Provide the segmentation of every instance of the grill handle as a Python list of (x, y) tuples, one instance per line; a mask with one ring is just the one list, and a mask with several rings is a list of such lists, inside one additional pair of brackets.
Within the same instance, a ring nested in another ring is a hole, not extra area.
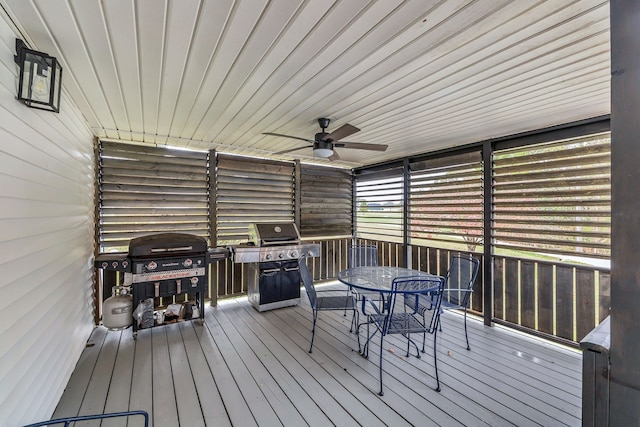
[(153, 248), (149, 250), (149, 253), (171, 252), (182, 251), (189, 251), (193, 250), (193, 246), (182, 246), (184, 247), (180, 247), (160, 248)]
[(293, 267), (291, 268), (284, 268), (283, 270), (286, 272), (295, 271), (299, 271), (299, 267)]

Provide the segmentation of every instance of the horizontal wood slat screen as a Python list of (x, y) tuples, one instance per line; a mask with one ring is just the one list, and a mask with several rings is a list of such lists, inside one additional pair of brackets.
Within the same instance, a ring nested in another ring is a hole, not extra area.
[(608, 133), (587, 137), (496, 151), (493, 156), (494, 168), (494, 219), (493, 226), (494, 246), (499, 250), (517, 250), (531, 252), (610, 259), (610, 206), (611, 200), (610, 177), (610, 138)]
[(221, 246), (232, 244), (246, 243), (248, 239), (248, 227), (250, 223), (267, 222), (294, 222), (295, 163), (283, 162), (216, 153), (215, 182), (215, 209), (216, 245)]
[(352, 232), (352, 175), (350, 170), (314, 166), (310, 165), (301, 165), (300, 202), (301, 213), (300, 232), (303, 238), (319, 236), (351, 236)]
[(427, 246), (435, 245), (445, 248), (466, 251), (482, 251), (483, 237), (483, 224), (484, 188), (482, 155), (479, 150), (460, 154), (419, 161), (409, 165), (409, 243)]
[(397, 242), (403, 242), (403, 213), (405, 201), (404, 196), (404, 175), (402, 167), (395, 167), (383, 170), (355, 175), (356, 207), (355, 231), (357, 238)]
[(201, 236), (209, 239), (209, 205), (208, 186), (209, 179), (208, 168), (209, 156), (207, 152), (196, 152), (159, 147), (152, 147), (104, 141), (99, 142), (99, 252), (127, 252), (130, 239), (144, 235), (161, 232), (182, 232)]

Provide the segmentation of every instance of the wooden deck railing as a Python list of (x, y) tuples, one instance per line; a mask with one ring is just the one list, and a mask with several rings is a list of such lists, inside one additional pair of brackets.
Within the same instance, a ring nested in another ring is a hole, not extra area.
[[(498, 322), (505, 323), (537, 333), (577, 343), (609, 314), (610, 296), (610, 269), (554, 262), (520, 259), (512, 257), (493, 256), (493, 319)], [(400, 243), (365, 240), (360, 239), (358, 243), (376, 244), (378, 248), (378, 260), (380, 265), (395, 266), (407, 266), (439, 275), (446, 275), (451, 250), (413, 245), (410, 249), (410, 262), (406, 262), (406, 252)], [(234, 264), (230, 258), (210, 265), (210, 285), (207, 297), (215, 306), (217, 299), (246, 294), (248, 264)], [(320, 256), (312, 259), (310, 266), (315, 281), (334, 280), (338, 272), (347, 267), (347, 251), (352, 241), (349, 237), (308, 241), (321, 244)], [(481, 270), (477, 278), (471, 303), (470, 310), (478, 314), (484, 313), (483, 301), (484, 281), (487, 275)], [(108, 297), (111, 288), (122, 276), (113, 272), (103, 272), (102, 285)], [(481, 254), (473, 254), (481, 259), (481, 269), (483, 264)]]
[(610, 269), (606, 269), (580, 265), (527, 260), (507, 257), (494, 257), (494, 317), (530, 329), (572, 341), (578, 342), (609, 315), (610, 297)]
[[(564, 263), (523, 259), (501, 256), (493, 256), (493, 320), (503, 323), (507, 323), (534, 332), (577, 343), (603, 320), (609, 315), (610, 297), (610, 269)], [(419, 270), (441, 275), (446, 275), (449, 263), (450, 250), (419, 246), (412, 246), (411, 251), (411, 267)], [(483, 301), (484, 281), (487, 276), (481, 269), (476, 280), (470, 309), (479, 314), (484, 313)], [(394, 265), (398, 258), (388, 253), (402, 253), (402, 245), (383, 242), (376, 242), (384, 248), (396, 246), (392, 251), (381, 251), (380, 262), (384, 265)], [(480, 259), (483, 267), (483, 254), (473, 254)]]

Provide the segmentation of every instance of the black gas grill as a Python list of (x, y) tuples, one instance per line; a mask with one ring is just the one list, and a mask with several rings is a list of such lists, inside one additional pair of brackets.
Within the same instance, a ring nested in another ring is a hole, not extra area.
[(247, 280), (247, 290), (250, 303), (259, 311), (269, 310), (298, 304), (300, 300), (300, 276), (298, 268), (298, 258), (303, 254), (309, 257), (318, 257), (320, 250), (320, 244), (302, 243), (295, 223), (256, 223), (249, 226), (249, 241), (247, 245), (239, 245), (232, 248), (235, 263), (249, 263), (249, 274)]
[[(206, 239), (194, 235), (179, 233), (161, 233), (131, 239), (129, 246), (128, 256), (105, 254), (96, 257), (95, 265), (99, 268), (132, 273), (132, 285), (133, 309), (135, 310), (139, 303), (149, 298), (170, 297), (189, 293), (195, 296), (199, 309), (199, 319), (204, 320), (204, 303), (208, 282), (208, 264), (217, 261), (227, 258), (229, 254), (228, 250), (221, 248), (208, 249)], [(134, 320), (133, 325), (133, 337), (137, 336), (138, 324)]]

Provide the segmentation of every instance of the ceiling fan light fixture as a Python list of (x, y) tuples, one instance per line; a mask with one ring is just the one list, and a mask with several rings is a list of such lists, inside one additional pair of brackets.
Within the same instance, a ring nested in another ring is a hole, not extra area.
[(332, 156), (333, 154), (333, 150), (328, 148), (314, 148), (313, 153), (314, 151), (314, 156), (318, 157), (327, 158)]

